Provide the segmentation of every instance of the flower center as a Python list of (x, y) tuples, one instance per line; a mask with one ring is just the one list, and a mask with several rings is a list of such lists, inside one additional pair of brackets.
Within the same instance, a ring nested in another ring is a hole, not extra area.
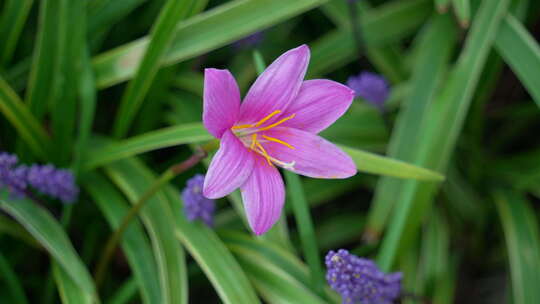
[(242, 142), (246, 147), (263, 156), (271, 167), (273, 163), (277, 164), (287, 169), (294, 169), (295, 161), (288, 163), (275, 158), (269, 155), (263, 146), (264, 143), (273, 142), (283, 145), (291, 149), (296, 149), (292, 145), (282, 140), (258, 133), (264, 131), (269, 130), (280, 125), (285, 122), (295, 117), (295, 113), (267, 126), (261, 126), (274, 116), (282, 112), (281, 110), (276, 110), (254, 124), (248, 124), (236, 125), (231, 128), (235, 134)]

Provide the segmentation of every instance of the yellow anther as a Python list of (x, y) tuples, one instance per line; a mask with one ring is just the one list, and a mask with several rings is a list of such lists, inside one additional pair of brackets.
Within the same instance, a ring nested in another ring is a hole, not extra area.
[(255, 134), (252, 134), (252, 142), (250, 148), (253, 149), (254, 149), (257, 142), (257, 133), (253, 133)]
[(282, 112), (279, 110), (277, 110), (273, 112), (259, 121), (256, 125), (255, 123), (255, 127), (257, 127), (261, 125), (272, 117)]
[(291, 119), (295, 117), (295, 114), (293, 114), (289, 116), (285, 118), (284, 118), (277, 122), (268, 126), (262, 128), (257, 131), (263, 131), (271, 129), (281, 124), (286, 121)]
[(266, 159), (269, 165), (272, 166), (273, 166), (273, 165), (271, 161), (270, 156), (268, 155), (266, 151), (263, 147), (259, 142), (256, 142), (257, 147), (262, 151), (260, 151)]
[(232, 127), (232, 129), (241, 129), (254, 127), (254, 125), (252, 124), (246, 124), (242, 125), (237, 125)]
[(276, 138), (271, 137), (264, 135), (262, 135), (263, 138), (267, 140), (281, 144), (291, 149), (296, 149), (293, 146), (283, 141)]

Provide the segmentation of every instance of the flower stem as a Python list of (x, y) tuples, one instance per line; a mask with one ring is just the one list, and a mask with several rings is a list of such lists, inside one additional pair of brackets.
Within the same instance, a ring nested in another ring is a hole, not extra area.
[(178, 175), (184, 172), (194, 166), (207, 156), (206, 150), (199, 149), (188, 159), (181, 163), (169, 167), (142, 195), (124, 217), (121, 223), (113, 234), (109, 237), (100, 259), (95, 269), (94, 276), (96, 287), (99, 288), (104, 278), (105, 272), (116, 248), (124, 233), (133, 219), (137, 216), (140, 210), (145, 206), (146, 202), (161, 189), (161, 187)]

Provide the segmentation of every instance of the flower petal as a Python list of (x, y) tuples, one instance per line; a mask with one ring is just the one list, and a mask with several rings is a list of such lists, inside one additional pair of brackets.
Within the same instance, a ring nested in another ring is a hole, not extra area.
[(292, 149), (280, 143), (269, 141), (264, 141), (263, 145), (268, 154), (272, 157), (286, 163), (294, 162), (294, 168), (284, 167), (296, 173), (307, 176), (317, 178), (347, 178), (356, 174), (357, 170), (353, 160), (345, 153), (335, 145), (319, 136), (306, 131), (285, 127), (276, 127), (263, 133), (264, 135), (278, 139), (291, 145), (295, 149)]
[(205, 177), (203, 191), (203, 195), (208, 198), (213, 199), (220, 198), (230, 193), (243, 184), (250, 175), (253, 169), (254, 160), (253, 155), (231, 131), (228, 130), (223, 133), (221, 140), (219, 149), (213, 158)]
[(317, 133), (325, 129), (332, 124), (347, 111), (354, 98), (354, 91), (346, 86), (334, 81), (321, 79), (304, 81), (295, 100), (293, 100), (287, 109), (286, 113), (281, 114), (286, 117), (292, 114), (296, 114), (294, 118), (283, 123), (282, 126), (292, 127), (313, 133)]
[(249, 224), (256, 235), (261, 235), (268, 231), (279, 219), (284, 204), (285, 196), (284, 184), (279, 172), (276, 167), (269, 165), (263, 157), (254, 154), (255, 158), (255, 162), (252, 174), (241, 188), (241, 192)]
[(217, 138), (221, 138), (224, 131), (232, 127), (238, 118), (240, 105), (240, 94), (238, 86), (234, 78), (228, 70), (210, 69), (205, 69), (204, 84), (204, 89), (203, 122), (208, 131)]
[[(272, 63), (257, 79), (248, 92), (240, 108), (240, 123), (252, 123), (257, 122), (276, 110), (285, 111), (290, 102), (295, 98), (299, 90), (306, 72), (310, 55), (309, 47), (306, 45), (302, 45), (283, 54)], [(279, 117), (277, 115), (267, 122), (270, 123)]]

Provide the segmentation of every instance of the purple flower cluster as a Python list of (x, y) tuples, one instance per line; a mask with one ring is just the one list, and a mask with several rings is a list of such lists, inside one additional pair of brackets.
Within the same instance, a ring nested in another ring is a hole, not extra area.
[(204, 182), (204, 176), (200, 174), (197, 174), (187, 181), (187, 184), (185, 188), (182, 192), (182, 197), (184, 204), (184, 211), (188, 220), (193, 221), (200, 218), (207, 226), (212, 227), (213, 225), (213, 218), (215, 210), (215, 201), (204, 197), (202, 193)]
[(402, 273), (397, 273), (385, 274), (377, 267), (373, 261), (361, 258), (351, 254), (347, 250), (341, 249), (336, 252), (330, 251), (327, 255), (325, 261), (327, 268), (327, 272), (326, 279), (331, 287), (342, 296), (344, 304), (360, 303), (365, 304), (391, 304), (399, 297), (401, 290), (401, 285)]
[(75, 178), (69, 170), (61, 169), (57, 169), (52, 165), (32, 165), (28, 167), (24, 165), (17, 165), (18, 161), (17, 156), (6, 153), (0, 153), (0, 188), (7, 188), (10, 193), (17, 197), (24, 197), (29, 185), (39, 192), (60, 200), (64, 203), (73, 203), (77, 198), (79, 193), (79, 189), (75, 182)]
[(379, 110), (383, 110), (385, 101), (386, 101), (389, 95), (390, 91), (389, 85), (386, 79), (382, 76), (378, 74), (370, 72), (365, 71), (356, 76), (351, 76), (347, 81), (347, 86), (348, 86), (355, 91), (355, 96), (360, 97), (364, 99), (371, 104), (379, 109)]

